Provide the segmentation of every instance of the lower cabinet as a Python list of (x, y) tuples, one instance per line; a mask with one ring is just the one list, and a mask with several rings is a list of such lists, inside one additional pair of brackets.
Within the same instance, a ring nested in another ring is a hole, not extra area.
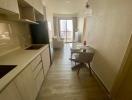
[[(23, 100), (35, 100), (40, 89), (42, 85), (44, 78), (42, 63), (42, 61), (40, 60), (36, 60), (41, 56), (36, 57), (23, 71), (14, 79), (14, 81), (17, 87), (19, 92), (22, 97)], [(35, 62), (36, 66), (33, 66)]]
[(30, 66), (27, 66), (26, 69), (23, 70), (14, 80), (15, 83), (19, 92), (22, 97), (22, 100), (35, 100), (35, 99), (37, 95), (37, 89), (35, 83), (35, 81), (33, 77), (32, 71)]
[(41, 70), (35, 80), (36, 82), (37, 91), (38, 93), (42, 85), (44, 77), (43, 70)]
[(20, 95), (14, 82), (11, 82), (0, 94), (0, 100), (22, 100), (21, 96)]
[(46, 76), (50, 66), (50, 59), (49, 48), (46, 48), (41, 54), (43, 64), (44, 74)]
[(34, 71), (33, 70), (33, 74), (35, 82), (36, 87), (37, 91), (36, 89), (37, 93), (38, 93), (42, 85), (44, 78), (44, 76), (43, 71), (44, 73), (43, 69), (42, 60), (36, 67)]
[[(7, 86), (6, 87), (1, 93), (0, 91), (0, 100), (35, 100), (42, 85), (44, 79), (44, 75), (45, 77), (46, 76), (49, 69), (50, 63), (49, 48), (46, 48), (43, 52), (34, 59), (31, 63), (27, 65), (25, 69), (18, 74), (11, 83)], [(44, 74), (45, 72), (45, 75)]]

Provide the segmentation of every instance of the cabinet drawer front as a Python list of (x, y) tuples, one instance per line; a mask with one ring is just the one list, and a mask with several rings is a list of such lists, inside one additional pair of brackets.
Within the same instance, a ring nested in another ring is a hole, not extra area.
[(36, 78), (41, 69), (42, 70), (43, 70), (42, 65), (42, 61), (41, 64), (40, 62), (38, 66), (36, 66), (36, 68), (33, 73), (34, 74), (34, 78)]
[(49, 52), (49, 48), (47, 48), (42, 52), (41, 56), (42, 56), (43, 67), (44, 71), (44, 75), (46, 76), (50, 66), (50, 59)]
[(48, 56), (45, 57), (47, 58), (43, 58), (43, 67), (48, 67), (49, 69), (50, 65), (50, 57)]
[[(42, 57), (43, 63), (44, 63), (49, 64), (46, 66), (50, 66), (50, 60), (49, 49), (47, 48), (44, 52), (43, 50)], [(44, 64), (44, 65), (45, 65), (46, 64)]]
[(49, 55), (49, 48), (46, 48), (42, 53), (42, 55), (50, 56)]
[(36, 78), (36, 81), (37, 93), (40, 89), (44, 79), (43, 70), (41, 70)]
[(49, 66), (45, 65), (44, 68), (44, 75), (46, 76), (48, 72), (49, 68)]
[(30, 64), (30, 66), (32, 67), (32, 71), (33, 69), (34, 71), (37, 66), (41, 61), (41, 56), (40, 55), (36, 57)]

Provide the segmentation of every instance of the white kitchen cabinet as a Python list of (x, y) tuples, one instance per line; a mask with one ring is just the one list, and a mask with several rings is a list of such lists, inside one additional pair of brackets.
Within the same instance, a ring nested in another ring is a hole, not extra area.
[(35, 80), (34, 80), (31, 66), (27, 66), (27, 68), (26, 68), (15, 78), (14, 82), (15, 82), (21, 96), (22, 96), (23, 100), (35, 100), (35, 99), (37, 95), (37, 89), (35, 84)]
[(43, 65), (44, 73), (45, 77), (46, 76), (50, 66), (50, 60), (49, 47), (48, 47), (41, 53)]
[(19, 14), (19, 11), (18, 4), (17, 0), (0, 0), (0, 8), (4, 10), (6, 10)]
[(35, 100), (35, 98), (36, 98), (39, 91), (42, 85), (44, 78), (43, 70), (43, 66), (42, 62), (41, 57), (39, 54), (23, 71), (15, 78), (14, 82), (15, 82), (17, 87), (19, 91), (22, 96), (23, 100)]
[[(33, 74), (35, 82), (36, 87), (37, 89), (37, 93), (38, 93), (42, 85), (44, 78), (44, 72), (43, 74), (44, 70), (43, 72), (43, 66), (42, 61), (40, 62), (39, 63), (36, 67), (34, 71), (33, 69)], [(33, 62), (37, 60), (35, 58), (35, 60)]]
[(21, 20), (27, 19), (32, 21), (36, 21), (34, 12), (34, 8), (30, 7), (25, 7), (19, 6), (20, 17), (20, 21)]
[(0, 100), (22, 100), (20, 95), (14, 82), (11, 82), (0, 94)]
[(32, 6), (38, 11), (42, 14), (43, 14), (43, 5), (41, 1), (42, 0), (23, 0), (25, 1)]
[[(20, 20), (24, 21), (25, 20), (27, 22), (29, 22), (37, 24), (36, 21), (43, 21), (44, 20), (43, 13), (42, 14), (43, 9), (42, 8), (42, 12), (40, 8), (37, 9), (37, 7), (41, 7), (42, 6), (43, 7), (42, 3), (41, 3), (40, 2), (40, 0), (18, 0), (19, 9), (20, 15), (19, 13), (20, 17), (19, 15)], [(40, 4), (39, 6), (39, 2), (40, 3)]]
[(44, 21), (44, 15), (40, 13), (36, 10), (35, 11), (35, 17), (36, 21)]
[(37, 91), (38, 93), (42, 85), (44, 78), (43, 69), (41, 69), (38, 75), (35, 80), (36, 80), (36, 83)]
[[(35, 80), (36, 78), (40, 72), (40, 70), (43, 70), (42, 66), (42, 62), (38, 64), (39, 65), (35, 67), (37, 68), (33, 71), (34, 77)], [(43, 76), (43, 78), (44, 78), (44, 77)], [(42, 78), (42, 80), (43, 80), (43, 79)]]
[[(38, 92), (39, 92), (43, 82), (44, 79), (45, 78), (43, 77), (47, 75), (47, 71), (49, 70), (50, 62), (49, 49), (48, 45), (46, 49), (46, 46), (43, 51), (44, 52), (42, 52), (35, 58), (29, 63), (28, 64), (27, 66), (23, 66), (23, 67), (25, 69), (21, 69), (19, 73), (15, 76), (14, 77), (11, 81), (4, 89), (0, 91), (0, 100), (35, 100), (37, 96)], [(22, 66), (18, 66), (18, 67), (22, 67)], [(44, 74), (45, 72), (45, 75)]]
[(30, 63), (30, 67), (31, 65), (33, 72), (35, 70), (37, 66), (41, 61), (41, 56), (39, 55)]

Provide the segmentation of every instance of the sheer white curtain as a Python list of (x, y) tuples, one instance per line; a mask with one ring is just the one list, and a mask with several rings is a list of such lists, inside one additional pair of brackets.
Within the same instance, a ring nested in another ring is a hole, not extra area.
[(54, 30), (54, 35), (58, 37), (59, 38), (60, 27), (59, 23), (60, 25), (59, 20), (60, 20), (59, 17), (55, 16), (53, 18)]

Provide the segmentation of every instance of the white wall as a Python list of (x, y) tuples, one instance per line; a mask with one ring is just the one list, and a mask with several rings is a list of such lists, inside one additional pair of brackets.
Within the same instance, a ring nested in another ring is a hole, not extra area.
[(81, 32), (83, 32), (84, 18), (85, 17), (78, 17), (78, 30)]
[(94, 58), (93, 65), (93, 69), (102, 81), (109, 91), (111, 90), (112, 86), (120, 68), (126, 49), (128, 45), (129, 40), (132, 33), (132, 0), (92, 0), (90, 1), (93, 11), (93, 16), (89, 18), (89, 24), (88, 28), (91, 28), (89, 29), (88, 38), (88, 44), (92, 45), (97, 50)]
[(79, 18), (78, 16), (78, 25), (79, 37), (81, 40), (79, 41), (82, 41), (83, 30), (84, 22), (84, 17), (80, 16)]

